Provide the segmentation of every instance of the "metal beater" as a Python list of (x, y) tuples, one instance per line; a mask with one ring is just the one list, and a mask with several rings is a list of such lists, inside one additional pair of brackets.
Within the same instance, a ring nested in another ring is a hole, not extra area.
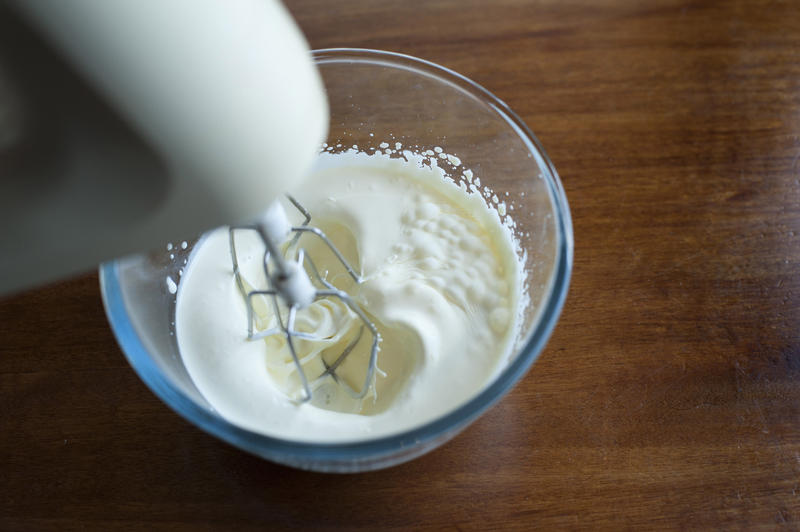
[[(252, 341), (275, 335), (284, 336), (302, 384), (305, 395), (300, 402), (310, 401), (312, 397), (311, 385), (329, 376), (344, 387), (353, 398), (360, 399), (365, 397), (374, 380), (380, 337), (376, 327), (368, 318), (358, 303), (345, 292), (338, 289), (321, 276), (313, 261), (303, 248), (296, 246), (302, 234), (310, 234), (320, 239), (333, 253), (356, 284), (360, 284), (363, 280), (350, 265), (341, 253), (321, 229), (310, 225), (311, 215), (294, 197), (287, 195), (287, 199), (304, 217), (303, 223), (297, 227), (292, 225), (282, 205), (276, 200), (254, 224), (229, 227), (230, 256), (237, 286), (245, 300), (248, 315), (247, 338)], [(311, 334), (295, 330), (296, 312), (323, 298), (334, 298), (339, 300), (355, 313), (362, 322), (359, 332), (331, 365), (320, 356), (325, 370), (310, 382), (303, 368), (295, 347), (294, 338), (309, 340), (324, 340)], [(247, 291), (241, 275), (236, 249), (236, 232), (245, 231), (255, 231), (261, 238), (266, 246), (262, 264), (268, 285), (265, 289)], [(360, 390), (355, 390), (335, 373), (360, 341), (365, 328), (371, 333), (372, 341), (368, 367), (364, 384)], [(254, 332), (255, 313), (252, 300), (260, 295), (270, 297), (278, 325), (259, 332)], [(279, 303), (279, 296), (288, 310), (282, 314)], [(282, 252), (280, 247), (288, 242)]]

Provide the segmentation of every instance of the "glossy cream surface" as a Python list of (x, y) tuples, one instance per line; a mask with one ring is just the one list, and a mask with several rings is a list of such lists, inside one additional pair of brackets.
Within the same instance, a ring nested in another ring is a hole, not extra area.
[[(519, 301), (520, 265), (509, 230), (476, 192), (470, 194), (447, 179), (440, 168), (410, 156), (406, 160), (379, 155), (323, 153), (314, 173), (294, 195), (312, 214), (311, 224), (323, 230), (364, 280), (357, 284), (320, 240), (306, 234), (299, 242), (324, 278), (351, 295), (381, 333), (376, 373), (364, 399), (354, 398), (352, 392), (364, 387), (372, 337), (356, 314), (336, 298), (323, 298), (297, 313), (296, 329), (315, 339), (295, 339), (295, 346), (314, 393), (312, 401), (302, 404), (303, 386), (283, 336), (247, 341), (247, 309), (232, 271), (227, 228), (214, 231), (198, 244), (179, 286), (176, 310), (176, 332), (182, 358), (199, 391), (223, 417), (244, 428), (285, 439), (320, 442), (353, 441), (381, 437), (419, 426), (456, 408), (483, 389), (507, 361), (516, 330)], [(262, 265), (264, 246), (255, 232), (236, 231), (236, 248), (246, 289), (265, 289), (267, 284)], [(268, 298), (253, 298), (255, 331), (266, 330), (276, 324), (274, 307)], [(361, 333), (360, 340), (336, 371), (336, 379), (322, 374)], [(299, 224), (303, 218), (287, 203), (293, 222)]]

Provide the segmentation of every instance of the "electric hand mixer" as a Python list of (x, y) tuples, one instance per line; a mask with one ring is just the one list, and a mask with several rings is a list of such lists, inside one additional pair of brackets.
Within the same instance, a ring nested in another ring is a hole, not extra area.
[[(310, 233), (330, 247), (357, 283), (361, 278), (321, 231), (309, 225), (310, 215), (292, 199), (305, 218), (303, 225), (292, 226), (276, 198), (306, 175), (326, 134), (328, 117), (324, 90), (305, 41), (285, 8), (276, 0), (168, 0), (161, 2), (134, 0), (14, 0), (0, 6), (0, 218), (3, 233), (0, 242), (0, 295), (71, 274), (110, 258), (159, 246), (171, 237), (188, 236), (221, 224), (231, 224), (232, 272), (249, 308), (248, 338), (256, 339), (275, 333), (285, 336), (303, 385), (305, 401), (311, 399), (313, 383), (306, 377), (293, 345), (294, 338), (308, 334), (293, 331), (296, 312), (320, 298), (339, 298), (373, 335), (366, 381), (360, 391), (347, 388), (356, 397), (364, 397), (374, 378), (379, 339), (377, 330), (350, 295), (330, 285), (290, 234)], [(235, 231), (253, 229), (265, 240), (264, 270), (269, 286), (246, 293), (241, 280), (235, 248)], [(261, 295), (272, 298), (278, 325), (259, 334), (253, 331), (252, 299)], [(335, 370), (362, 337), (361, 333), (318, 378), (336, 377)]]

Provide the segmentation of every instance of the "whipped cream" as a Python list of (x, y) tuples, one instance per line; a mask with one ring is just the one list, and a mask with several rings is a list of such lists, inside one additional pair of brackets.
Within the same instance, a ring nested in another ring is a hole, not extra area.
[[(322, 242), (307, 234), (299, 242), (326, 280), (350, 294), (378, 328), (381, 338), (375, 377), (365, 397), (356, 400), (343, 386), (360, 391), (367, 372), (371, 335), (366, 331), (333, 377), (317, 378), (359, 334), (362, 321), (338, 299), (321, 299), (298, 313), (296, 328), (321, 339), (294, 341), (306, 375), (313, 384), (313, 400), (301, 404), (302, 384), (283, 336), (272, 336), (256, 341), (247, 340), (247, 310), (232, 273), (227, 228), (211, 232), (197, 245), (179, 285), (176, 309), (176, 336), (183, 361), (197, 388), (221, 416), (240, 426), (272, 436), (301, 441), (326, 442), (354, 441), (385, 436), (425, 424), (464, 403), (486, 386), (507, 361), (517, 332), (521, 269), (509, 228), (501, 223), (497, 210), (489, 207), (481, 195), (455, 185), (438, 166), (405, 152), (405, 159), (353, 153), (322, 153), (316, 171), (294, 195), (312, 214), (311, 224), (323, 230), (364, 280), (357, 285)], [(248, 289), (265, 289), (266, 281), (261, 264), (265, 247), (254, 232), (237, 232), (236, 246), (244, 283)], [(271, 301), (254, 299), (256, 330), (266, 330), (276, 323)], [(298, 225), (302, 218), (286, 204)]]

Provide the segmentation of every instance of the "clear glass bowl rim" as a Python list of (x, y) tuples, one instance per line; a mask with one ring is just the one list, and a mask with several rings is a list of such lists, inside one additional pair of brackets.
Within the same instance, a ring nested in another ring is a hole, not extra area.
[(146, 350), (127, 314), (115, 260), (102, 264), (99, 269), (101, 292), (107, 316), (114, 334), (130, 364), (147, 386), (174, 411), (203, 430), (237, 447), (260, 456), (285, 458), (294, 463), (311, 462), (335, 462), (373, 460), (428, 443), (444, 435), (464, 428), (497, 402), (524, 376), (544, 347), (557, 321), (567, 295), (573, 260), (573, 233), (570, 212), (559, 176), (541, 144), (524, 122), (502, 101), (477, 83), (443, 66), (408, 55), (379, 50), (346, 48), (331, 48), (311, 51), (316, 63), (345, 62), (370, 62), (420, 71), (444, 80), (473, 95), (492, 107), (518, 134), (538, 162), (555, 204), (554, 216), (558, 229), (557, 251), (553, 282), (543, 301), (543, 309), (532, 335), (515, 360), (500, 373), (492, 384), (466, 403), (444, 416), (412, 430), (372, 440), (340, 443), (312, 443), (292, 441), (268, 436), (238, 427), (198, 405), (166, 378)]

